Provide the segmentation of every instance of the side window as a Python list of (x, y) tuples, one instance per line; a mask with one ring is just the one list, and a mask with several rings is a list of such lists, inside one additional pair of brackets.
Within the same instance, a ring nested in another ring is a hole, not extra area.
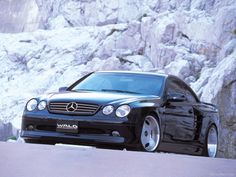
[(176, 80), (172, 80), (172, 79), (168, 81), (167, 94), (167, 95), (176, 93), (185, 94), (185, 90), (183, 86), (184, 85), (179, 84)]
[(197, 101), (193, 94), (191, 92), (187, 87), (185, 92), (186, 94), (185, 93), (186, 96), (188, 101), (192, 103), (196, 103)]
[(168, 80), (167, 89), (167, 95), (172, 94), (178, 93), (183, 94), (186, 96), (188, 102), (195, 103), (197, 102), (197, 100), (188, 87), (183, 81), (175, 79), (176, 78), (171, 78)]

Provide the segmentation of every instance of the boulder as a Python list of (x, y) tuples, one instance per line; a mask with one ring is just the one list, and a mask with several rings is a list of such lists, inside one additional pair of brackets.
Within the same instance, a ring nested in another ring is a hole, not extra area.
[(220, 141), (219, 143), (220, 147), (219, 152), (219, 156), (223, 157), (236, 158), (235, 150), (236, 142), (236, 132), (235, 134), (236, 128), (236, 89), (236, 50), (232, 54), (222, 60), (212, 71), (210, 75), (207, 83), (202, 91), (201, 99), (207, 102), (211, 102), (217, 105), (219, 109), (219, 112), (221, 120), (221, 128), (219, 133), (220, 137)]

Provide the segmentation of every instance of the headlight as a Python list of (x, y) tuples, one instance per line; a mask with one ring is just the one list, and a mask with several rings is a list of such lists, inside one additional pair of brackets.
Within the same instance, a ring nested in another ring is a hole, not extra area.
[(123, 117), (127, 116), (130, 112), (131, 109), (129, 105), (123, 105), (119, 107), (118, 107), (116, 111), (116, 116), (119, 117)]
[(40, 101), (38, 105), (38, 109), (41, 110), (45, 109), (47, 104), (46, 101)]
[(37, 107), (38, 101), (36, 99), (33, 99), (29, 100), (26, 107), (28, 111), (32, 111)]
[(103, 114), (107, 115), (111, 114), (114, 110), (114, 107), (111, 105), (107, 105), (109, 106), (105, 106), (102, 111), (103, 113)]

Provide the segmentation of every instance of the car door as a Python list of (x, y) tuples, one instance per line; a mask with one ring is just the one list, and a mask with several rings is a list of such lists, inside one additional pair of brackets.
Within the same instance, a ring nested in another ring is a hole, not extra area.
[[(176, 78), (168, 78), (166, 88), (166, 102), (164, 106), (164, 121), (165, 123), (164, 138), (163, 140), (167, 142), (180, 141), (186, 142), (187, 141), (191, 141), (194, 139), (195, 121), (194, 113), (192, 103), (187, 100), (185, 83), (180, 80)], [(181, 95), (186, 99), (180, 100), (168, 100), (168, 97), (172, 95)]]

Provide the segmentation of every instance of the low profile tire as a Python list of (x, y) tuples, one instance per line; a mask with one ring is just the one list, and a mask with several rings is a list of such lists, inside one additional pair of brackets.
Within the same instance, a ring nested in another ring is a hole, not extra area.
[(160, 125), (158, 120), (155, 116), (151, 115), (147, 115), (144, 120), (140, 137), (141, 147), (143, 151), (152, 152), (158, 151), (157, 150), (158, 146), (160, 142)]
[(217, 129), (215, 125), (211, 125), (208, 130), (206, 136), (205, 144), (203, 152), (203, 156), (205, 156), (215, 158), (217, 154), (218, 144), (218, 134)]

